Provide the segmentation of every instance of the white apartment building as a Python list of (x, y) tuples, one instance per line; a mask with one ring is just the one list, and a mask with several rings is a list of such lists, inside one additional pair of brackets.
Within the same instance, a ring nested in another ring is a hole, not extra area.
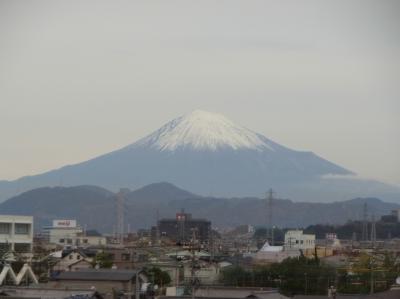
[(302, 230), (290, 230), (286, 232), (285, 237), (285, 250), (301, 250), (305, 251), (307, 250), (314, 249), (315, 247), (315, 240), (316, 238), (314, 234), (304, 234)]
[(52, 226), (44, 227), (42, 232), (44, 236), (48, 241), (49, 243), (56, 244), (64, 246), (70, 246), (77, 245), (78, 241), (77, 240), (79, 235), (83, 233), (82, 227), (77, 224), (76, 220), (56, 219), (58, 220), (53, 220)]
[(32, 251), (33, 238), (33, 216), (6, 215), (0, 215), (0, 248), (5, 251), (10, 249), (14, 251), (23, 253), (27, 253)]

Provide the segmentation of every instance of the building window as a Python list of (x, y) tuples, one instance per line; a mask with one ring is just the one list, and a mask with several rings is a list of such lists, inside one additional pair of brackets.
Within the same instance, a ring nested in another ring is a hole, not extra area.
[(21, 244), (15, 244), (14, 246), (14, 250), (19, 253), (26, 253), (31, 251), (31, 245), (29, 244), (23, 243), (19, 243)]
[(59, 239), (59, 243), (64, 243), (66, 241), (63, 239)]
[(82, 257), (78, 254), (77, 257), (78, 260)]
[(88, 239), (83, 239), (83, 243), (86, 244), (88, 243)]
[(0, 223), (0, 234), (9, 234), (10, 232), (10, 224), (8, 223)]
[(31, 225), (27, 224), (18, 223), (16, 224), (15, 225), (15, 234), (27, 234), (25, 235), (29, 234), (30, 226)]
[(73, 254), (69, 255), (69, 259), (72, 260), (73, 259), (73, 255), (71, 255)]

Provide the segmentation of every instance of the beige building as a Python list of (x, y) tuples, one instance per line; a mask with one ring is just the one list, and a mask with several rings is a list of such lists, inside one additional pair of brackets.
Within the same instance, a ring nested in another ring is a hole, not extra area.
[(33, 216), (4, 215), (0, 215), (0, 246), (2, 250), (7, 250), (11, 249), (17, 252), (28, 253), (32, 251), (33, 237)]
[(103, 236), (99, 235), (94, 235), (86, 234), (86, 232), (81, 233), (77, 234), (75, 241), (77, 246), (83, 247), (94, 246), (105, 246), (107, 243), (107, 238)]
[(284, 249), (285, 251), (296, 250), (301, 250), (304, 252), (307, 250), (313, 250), (315, 247), (315, 240), (316, 238), (314, 234), (304, 234), (302, 230), (290, 230), (285, 233), (285, 242)]

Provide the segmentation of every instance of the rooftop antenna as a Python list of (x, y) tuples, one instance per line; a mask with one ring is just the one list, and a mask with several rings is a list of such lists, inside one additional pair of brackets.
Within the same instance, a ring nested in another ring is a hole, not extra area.
[(368, 209), (366, 201), (363, 206), (363, 215), (362, 232), (362, 241), (368, 241), (368, 219), (367, 221), (368, 213)]

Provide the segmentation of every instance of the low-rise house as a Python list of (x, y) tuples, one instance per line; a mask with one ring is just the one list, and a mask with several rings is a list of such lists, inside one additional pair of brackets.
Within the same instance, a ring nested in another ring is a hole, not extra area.
[(292, 257), (296, 257), (300, 256), (300, 251), (298, 250), (293, 250), (285, 251), (283, 246), (273, 246), (269, 245), (268, 240), (259, 251), (254, 255), (254, 259), (256, 263), (279, 263), (286, 259), (287, 258)]
[(107, 238), (96, 231), (94, 230), (90, 230), (79, 233), (78, 233), (76, 237), (76, 242), (77, 246), (83, 247), (96, 246), (105, 246), (107, 243)]
[(370, 294), (338, 294), (337, 293), (335, 297), (329, 297), (326, 295), (296, 295), (292, 298), (297, 299), (330, 299), (328, 298), (334, 299), (332, 298), (339, 299), (396, 299), (400, 298), (400, 290), (389, 290), (387, 291), (378, 293)]
[[(219, 279), (222, 270), (227, 267), (231, 266), (232, 264), (228, 262), (220, 262), (220, 263), (201, 261), (197, 261), (194, 271), (195, 278), (199, 281), (200, 284), (205, 285), (209, 285), (217, 283)], [(184, 274), (184, 278), (187, 282), (191, 279), (192, 273), (192, 264), (189, 260), (189, 262), (183, 264)]]
[(77, 299), (75, 298), (94, 299), (104, 299), (99, 293), (94, 290), (86, 289), (60, 289), (37, 287), (33, 288), (25, 287), (8, 287), (3, 287), (0, 291), (0, 298), (15, 299), (27, 298), (36, 299)]
[[(238, 287), (201, 287), (195, 290), (195, 297), (205, 299), (217, 298), (234, 299), (243, 299), (247, 298), (256, 299), (287, 299), (289, 298), (279, 293), (276, 289), (266, 288), (239, 287)], [(160, 299), (186, 299), (191, 297), (189, 296), (181, 296), (164, 296), (158, 298)], [(167, 294), (177, 294), (182, 293), (178, 291), (167, 290)]]
[(147, 277), (139, 271), (135, 270), (124, 270), (102, 269), (93, 269), (91, 270), (86, 270), (63, 272), (56, 276), (53, 281), (49, 282), (49, 285), (54, 288), (59, 288), (61, 289), (70, 288), (91, 289), (96, 291), (105, 298), (114, 298), (116, 293), (125, 295), (126, 296), (135, 296), (136, 282), (142, 283), (147, 281)]
[(110, 260), (112, 261), (113, 265), (114, 268), (119, 269), (126, 269), (126, 270), (135, 268), (135, 264), (136, 254), (134, 250), (130, 248), (123, 248), (109, 247), (105, 247), (107, 248), (102, 248), (101, 251), (110, 256)]
[[(84, 252), (79, 250), (75, 250), (67, 252), (65, 254), (61, 253), (61, 256), (58, 261), (53, 267), (53, 271), (57, 272), (68, 271), (74, 271), (82, 269), (87, 269), (92, 268), (92, 259), (86, 256)], [(59, 255), (56, 254), (57, 259)]]

